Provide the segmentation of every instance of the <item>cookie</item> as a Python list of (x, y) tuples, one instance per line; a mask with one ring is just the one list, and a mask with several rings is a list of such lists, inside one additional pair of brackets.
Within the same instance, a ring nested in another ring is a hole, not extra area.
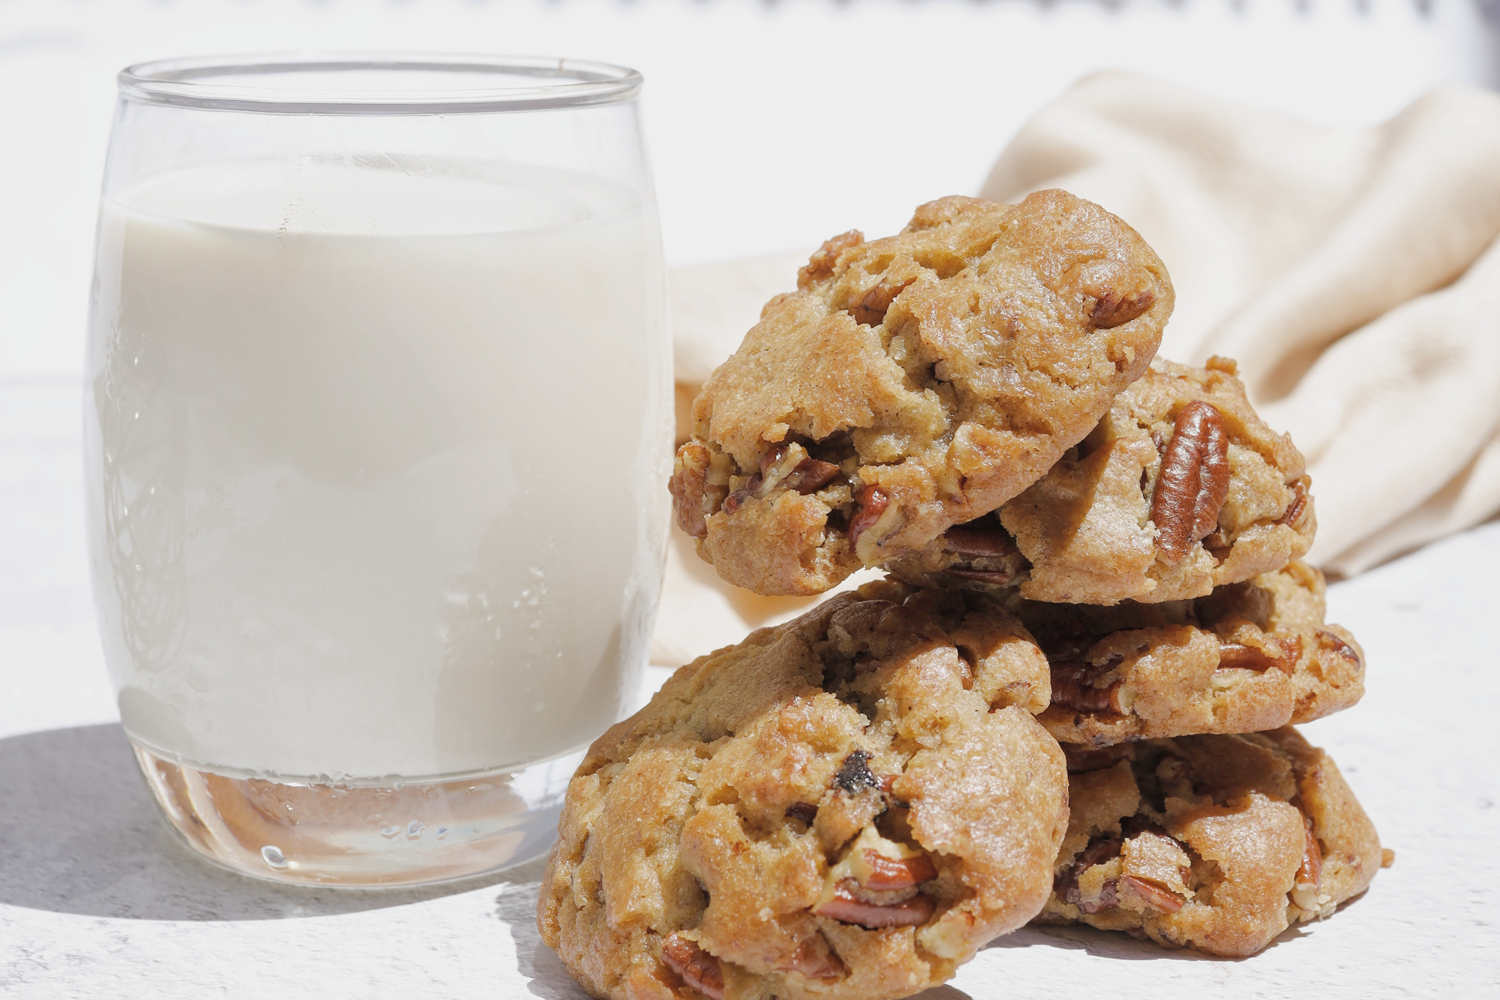
[(1120, 391), (1146, 371), (1172, 307), (1173, 289), (1161, 261), (1131, 228), (1099, 207), (1061, 191), (1043, 191), (1014, 206), (955, 196), (923, 205), (900, 235), (867, 242), (855, 231), (828, 241), (799, 273), (798, 291), (773, 298), (736, 353), (713, 373), (693, 405), (693, 437), (679, 449), (671, 483), (676, 521), (724, 580), (763, 594), (807, 595), (827, 591), (859, 567), (881, 565), (899, 553), (919, 549), (955, 523), (971, 521), (1024, 491), (1094, 427)]
[(680, 669), (640, 713), (610, 730), (594, 744), (571, 782), (538, 903), (538, 927), (577, 981), (595, 997), (622, 998), (891, 998), (908, 996), (944, 981), (985, 943), (1036, 916), (1051, 890), (1051, 866), (1067, 824), (1066, 775), (1062, 751), (1030, 714), (1047, 702), (1045, 661), (1015, 619), (973, 596), (957, 601), (879, 581), (830, 600), (792, 623), (764, 630)]
[(920, 551), (894, 559), (886, 569), (903, 580), (929, 586), (998, 588), (1017, 587), (1026, 599), (1067, 603), (1165, 602), (1200, 597), (1219, 587), (1272, 571), (1307, 553), (1317, 526), (1303, 458), (1287, 435), (1274, 433), (1251, 408), (1231, 360), (1216, 357), (1201, 369), (1157, 359), (1147, 373), (1118, 396), (1109, 412), (1077, 447), (1069, 450), (1045, 476), (994, 514), (952, 529)]
[(1062, 605), (1013, 599), (1007, 604), (1042, 646), (1050, 663), (1052, 701), (1039, 720), (1061, 741), (1105, 745), (1123, 741), (1194, 734), (1257, 732), (1316, 719), (1354, 705), (1364, 692), (1364, 656), (1353, 636), (1337, 625), (1325, 624), (1324, 577), (1315, 569), (1295, 561), (1283, 569), (1219, 589), (1196, 601), (1112, 606)]
[(1221, 956), (1244, 957), (1260, 951), (1291, 925), (1330, 916), (1340, 903), (1365, 890), (1386, 858), (1374, 827), (1331, 759), (1288, 726), (1272, 732), (1244, 735), (1213, 735), (1149, 741), (1097, 750), (1068, 748), (1071, 812), (1066, 836), (1056, 861), (1054, 890), (1038, 923), (1082, 922), (1105, 930), (1122, 930), (1171, 946), (1186, 946)]

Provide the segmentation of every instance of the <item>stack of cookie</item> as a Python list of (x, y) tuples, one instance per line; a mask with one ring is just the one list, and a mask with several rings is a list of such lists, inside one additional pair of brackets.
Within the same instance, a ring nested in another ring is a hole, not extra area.
[(681, 668), (643, 711), (603, 735), (574, 776), (538, 905), (542, 936), (592, 995), (613, 998), (901, 998), (942, 982), (989, 941), (1030, 921), (1081, 922), (1224, 955), (1252, 955), (1294, 922), (1324, 916), (1367, 885), (1383, 860), (1376, 833), (1331, 761), (1290, 727), (1352, 705), (1362, 695), (1363, 659), (1352, 635), (1324, 621), (1322, 576), (1302, 562), (1316, 524), (1301, 454), (1255, 415), (1227, 359), (1197, 369), (1153, 359), (1174, 300), (1165, 267), (1132, 229), (1097, 206), (1054, 190), (1010, 206), (954, 197), (923, 205), (901, 235), (869, 242), (852, 232), (826, 242), (702, 390), (670, 484), (677, 522), (725, 580), (763, 594), (822, 594), (864, 566), (889, 575)]

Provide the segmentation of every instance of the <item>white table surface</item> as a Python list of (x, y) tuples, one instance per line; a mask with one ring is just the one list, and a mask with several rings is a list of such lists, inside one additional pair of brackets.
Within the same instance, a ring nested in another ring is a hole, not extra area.
[[(583, 996), (539, 939), (532, 917), (540, 868), (536, 863), (497, 878), (421, 891), (353, 892), (290, 889), (247, 880), (207, 867), (174, 842), (143, 786), (118, 725), (93, 623), (82, 538), (79, 390), (71, 381), (0, 384), (0, 997), (101, 997), (531, 997), (566, 1000)], [(1486, 633), (1500, 595), (1492, 568), (1500, 562), (1500, 524), (1492, 523), (1330, 589), (1331, 618), (1353, 629), (1368, 651), (1368, 696), (1356, 709), (1306, 727), (1309, 737), (1332, 752), (1398, 858), (1365, 895), (1331, 920), (1290, 932), (1260, 955), (1242, 962), (1210, 959), (1091, 930), (1023, 930), (994, 944), (927, 1000), (1109, 995), (1251, 997), (1471, 996), (1500, 993), (1500, 939), (1489, 898), (1500, 878), (1500, 779), (1491, 738), (1500, 691), (1497, 646)]]

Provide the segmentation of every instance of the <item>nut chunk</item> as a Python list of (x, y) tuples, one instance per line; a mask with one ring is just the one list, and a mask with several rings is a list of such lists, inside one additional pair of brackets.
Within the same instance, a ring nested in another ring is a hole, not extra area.
[(1045, 703), (1045, 661), (1015, 620), (980, 595), (931, 594), (881, 582), (835, 598), (792, 623), (762, 631), (679, 670), (645, 709), (600, 737), (571, 781), (541, 893), (537, 918), (544, 938), (589, 993), (608, 998), (764, 997), (881, 1000), (908, 996), (945, 981), (984, 944), (1035, 917), (1051, 891), (1051, 865), (1067, 823), (1066, 774), (1062, 752), (1028, 710)]
[(682, 935), (674, 933), (666, 938), (661, 947), (661, 959), (687, 986), (712, 1000), (723, 1000), (724, 978), (717, 960)]
[(901, 234), (867, 242), (855, 231), (826, 242), (799, 274), (797, 291), (773, 298), (736, 353), (715, 371), (692, 406), (693, 435), (681, 451), (671, 487), (679, 525), (698, 539), (698, 551), (725, 580), (763, 594), (816, 594), (830, 589), (860, 566), (880, 566), (901, 553), (917, 551), (951, 527), (990, 512), (1035, 482), (1106, 413), (1115, 395), (1144, 372), (1158, 345), (1174, 296), (1164, 265), (1132, 229), (1099, 207), (1061, 191), (1043, 191), (1014, 206), (955, 196), (921, 206)]
[(1218, 955), (1241, 957), (1260, 951), (1291, 924), (1331, 915), (1340, 903), (1366, 889), (1384, 857), (1375, 829), (1331, 760), (1288, 726), (1272, 732), (1239, 736), (1204, 736), (1142, 742), (1118, 747), (1110, 760), (1068, 749), (1071, 811), (1068, 830), (1056, 862), (1054, 891), (1038, 923), (1084, 922), (1103, 929), (1130, 931), (1169, 946), (1187, 946)]
[(1200, 541), (1215, 529), (1229, 487), (1229, 468), (1223, 418), (1219, 411), (1207, 402), (1196, 400), (1179, 410), (1172, 437), (1162, 457), (1151, 506), (1151, 519), (1158, 528), (1157, 546), (1164, 561), (1175, 564), (1182, 559), (1190, 543)]

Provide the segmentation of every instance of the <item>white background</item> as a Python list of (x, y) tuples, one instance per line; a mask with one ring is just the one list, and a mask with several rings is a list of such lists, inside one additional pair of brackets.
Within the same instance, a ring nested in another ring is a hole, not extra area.
[[(246, 882), (197, 865), (169, 840), (136, 776), (119, 730), (93, 623), (82, 538), (78, 381), (97, 194), (119, 66), (144, 59), (202, 53), (301, 48), (483, 51), (566, 55), (626, 63), (646, 73), (645, 105), (669, 260), (681, 264), (808, 246), (852, 226), (887, 233), (922, 199), (976, 189), (1005, 141), (1030, 113), (1091, 69), (1127, 66), (1334, 125), (1372, 124), (1435, 84), (1500, 81), (1500, 43), (1471, 0), (1333, 2), (1001, 2), (634, 0), (356, 2), (103, 2), (0, 0), (0, 997), (580, 997), (530, 926), (536, 870), (467, 888), (379, 895), (296, 892)], [(1308, 727), (1308, 737), (1332, 750), (1399, 859), (1353, 907), (1243, 963), (1207, 960), (1097, 933), (1025, 931), (990, 949), (929, 1000), (1058, 996), (1473, 996), (1500, 993), (1500, 944), (1489, 896), (1500, 877), (1497, 760), (1490, 738), (1500, 685), (1492, 639), (1500, 527), (1492, 524), (1334, 588), (1330, 616), (1357, 632), (1369, 653), (1369, 697), (1355, 710)]]

